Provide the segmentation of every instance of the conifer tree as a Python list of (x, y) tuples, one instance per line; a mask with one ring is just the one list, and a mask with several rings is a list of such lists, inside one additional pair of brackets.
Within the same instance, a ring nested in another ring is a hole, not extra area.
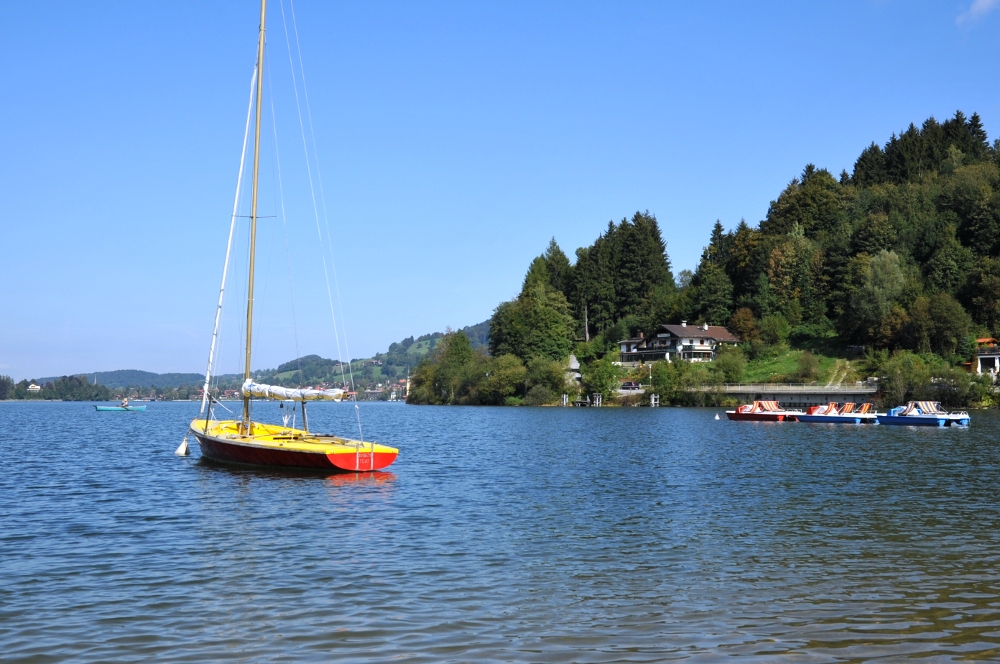
[(855, 185), (867, 187), (886, 181), (886, 170), (885, 155), (881, 147), (873, 141), (870, 146), (863, 151), (855, 163), (853, 172), (852, 181)]
[(572, 271), (573, 267), (565, 254), (558, 245), (553, 236), (543, 256), (547, 268), (549, 284), (569, 298), (572, 286)]

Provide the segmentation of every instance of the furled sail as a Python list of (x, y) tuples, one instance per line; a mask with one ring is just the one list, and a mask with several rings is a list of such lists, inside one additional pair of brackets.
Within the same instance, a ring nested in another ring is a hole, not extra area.
[(297, 389), (254, 383), (251, 378), (243, 383), (241, 390), (243, 396), (250, 398), (262, 398), (286, 401), (309, 401), (324, 400), (341, 401), (345, 392), (341, 389), (324, 390), (314, 389)]

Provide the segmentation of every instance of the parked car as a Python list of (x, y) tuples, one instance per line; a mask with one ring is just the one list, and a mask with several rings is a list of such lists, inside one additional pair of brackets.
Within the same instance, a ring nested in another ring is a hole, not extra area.
[(638, 390), (642, 388), (639, 383), (632, 381), (626, 381), (621, 384), (621, 390)]

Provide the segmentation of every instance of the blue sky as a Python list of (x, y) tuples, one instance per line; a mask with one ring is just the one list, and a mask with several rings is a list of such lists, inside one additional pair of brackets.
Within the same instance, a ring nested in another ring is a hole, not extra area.
[[(757, 223), (780, 190), (810, 161), (835, 173), (850, 168), (861, 149), (931, 115), (979, 112), (992, 139), (1000, 135), (1000, 2), (990, 1), (800, 3), (298, 2), (295, 7), (327, 214), (330, 225), (350, 356), (368, 356), (402, 337), (478, 323), (518, 290), (528, 263), (554, 236), (569, 256), (614, 221), (646, 208), (658, 217), (675, 271), (694, 267), (716, 218), (729, 229), (743, 218)], [(235, 184), (255, 50), (258, 5), (243, 2), (0, 3), (0, 144), (0, 221), (4, 284), (0, 294), (0, 372), (18, 378), (98, 370), (202, 371), (207, 354)], [(270, 0), (261, 182), (261, 223), (255, 368), (272, 367), (301, 353), (337, 356), (295, 104), (279, 0)], [(224, 321), (221, 370), (238, 371), (245, 258), (235, 262)], [(276, 175), (281, 172), (284, 223)]]

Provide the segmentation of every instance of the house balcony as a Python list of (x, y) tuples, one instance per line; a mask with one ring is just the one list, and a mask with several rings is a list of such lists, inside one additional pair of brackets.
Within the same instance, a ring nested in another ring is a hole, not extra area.
[(646, 363), (667, 360), (668, 349), (659, 349), (636, 351), (621, 353), (620, 360), (617, 364), (621, 366), (636, 366)]

